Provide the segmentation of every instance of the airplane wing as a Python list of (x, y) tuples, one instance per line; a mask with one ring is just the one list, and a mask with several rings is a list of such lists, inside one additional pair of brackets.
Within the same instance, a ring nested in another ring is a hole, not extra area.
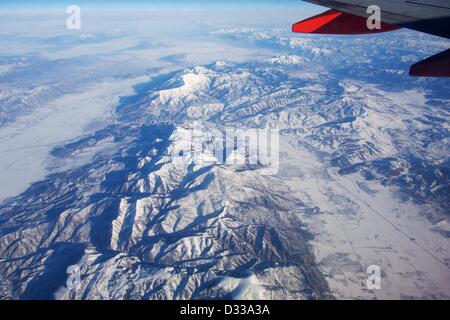
[[(332, 34), (365, 34), (392, 31), (403, 27), (450, 39), (450, 0), (306, 0), (308, 2), (328, 7), (332, 9), (318, 15), (299, 22), (293, 25), (293, 31), (301, 33)], [(411, 67), (409, 75), (418, 76), (450, 77), (450, 48)], [(367, 20), (372, 13), (368, 13), (367, 9), (373, 5), (379, 6), (381, 13), (381, 25), (379, 29), (368, 29)]]

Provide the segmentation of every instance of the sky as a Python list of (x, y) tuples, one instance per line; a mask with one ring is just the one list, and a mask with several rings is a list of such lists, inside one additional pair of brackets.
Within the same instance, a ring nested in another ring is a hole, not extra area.
[(66, 12), (69, 5), (78, 5), (81, 9), (84, 24), (83, 31), (93, 32), (93, 27), (109, 23), (113, 25), (110, 29), (138, 29), (131, 23), (140, 21), (153, 22), (156, 29), (182, 31), (192, 27), (192, 23), (227, 26), (238, 25), (247, 27), (254, 26), (265, 26), (290, 30), (292, 23), (326, 10), (324, 8), (298, 0), (240, 0), (213, 0), (134, 0), (130, 1), (118, 0), (96, 0), (92, 1), (82, 0), (37, 0), (33, 1), (27, 0), (16, 1), (6, 0), (0, 0), (0, 34), (6, 34), (19, 33), (32, 35), (46, 30), (63, 33), (67, 31), (64, 23), (68, 16)]
[(172, 7), (215, 7), (225, 6), (270, 7), (303, 6), (311, 6), (311, 5), (299, 0), (240, 0), (242, 1), (236, 0), (213, 0), (215, 1), (207, 0), (133, 0), (129, 1), (121, 0), (95, 0), (91, 1), (85, 0), (65, 0), (61, 1), (51, 0), (23, 0), (19, 1), (13, 0), (1, 0), (0, 7), (9, 8), (19, 7), (23, 8), (26, 7), (30, 8), (37, 7), (56, 7), (72, 5), (107, 7), (136, 7), (149, 6)]

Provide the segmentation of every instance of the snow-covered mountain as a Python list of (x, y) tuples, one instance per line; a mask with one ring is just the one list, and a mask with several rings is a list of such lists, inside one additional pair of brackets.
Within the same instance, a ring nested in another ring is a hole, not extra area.
[[(410, 79), (403, 70), (421, 54), (413, 36), (406, 32), (364, 41), (360, 38), (306, 37), (289, 37), (276, 31), (251, 28), (230, 28), (211, 32), (214, 38), (253, 46), (258, 50), (274, 50), (276, 54), (241, 62), (224, 60), (150, 73), (150, 81), (135, 87), (135, 95), (126, 94), (117, 104), (111, 96), (123, 95), (117, 82), (135, 83), (130, 80), (136, 73), (111, 80), (79, 99), (68, 99), (71, 104), (92, 110), (88, 102), (115, 104), (113, 112), (75, 138), (69, 137), (52, 149), (48, 159), (50, 173), (18, 196), (11, 197), (0, 204), (0, 297), (22, 299), (195, 299), (209, 298), (262, 299), (388, 298), (450, 298), (449, 182), (450, 178), (449, 127), (450, 83), (441, 79)], [(208, 155), (210, 161), (198, 162), (180, 151), (190, 150), (195, 124), (200, 120), (209, 137), (228, 129), (280, 129), (279, 171), (264, 175), (264, 163), (227, 165)], [(11, 81), (9, 89), (0, 91), (0, 121), (6, 125), (39, 103), (44, 104), (74, 91), (77, 80), (83, 84), (100, 81), (98, 76), (34, 87), (18, 92)], [(382, 290), (367, 289), (367, 266), (378, 265), (382, 271)], [(75, 41), (87, 44), (108, 42), (116, 37), (85, 35)], [(71, 266), (78, 267), (80, 282), (74, 287), (66, 286)], [(11, 77), (27, 65), (0, 68), (0, 77)], [(154, 45), (130, 45), (132, 51), (153, 50)], [(64, 37), (47, 40), (71, 46), (74, 40)], [(429, 40), (431, 49), (441, 46), (441, 42)], [(7, 64), (20, 61), (8, 57)], [(14, 106), (20, 106), (20, 112), (13, 113)], [(164, 52), (166, 58), (176, 53)], [(116, 63), (109, 61), (105, 69)]]
[[(191, 299), (217, 297), (240, 298), (323, 298), (329, 295), (325, 280), (315, 266), (307, 235), (298, 219), (290, 214), (290, 208), (303, 206), (299, 200), (288, 195), (288, 190), (280, 178), (262, 176), (252, 170), (234, 170), (214, 165), (202, 166), (190, 164), (172, 154), (187, 140), (190, 130), (169, 125), (143, 125), (136, 128), (125, 126), (111, 128), (58, 150), (58, 156), (68, 156), (98, 143), (112, 132), (117, 149), (114, 153), (99, 156), (90, 164), (71, 171), (52, 175), (48, 180), (36, 184), (20, 197), (6, 204), (1, 210), (2, 221), (1, 252), (7, 259), (2, 261), (3, 292), (17, 298), (56, 298), (169, 299)], [(76, 290), (63, 289), (66, 269), (73, 264), (78, 264), (82, 271), (82, 285)], [(272, 186), (278, 186), (280, 194), (271, 193)]]

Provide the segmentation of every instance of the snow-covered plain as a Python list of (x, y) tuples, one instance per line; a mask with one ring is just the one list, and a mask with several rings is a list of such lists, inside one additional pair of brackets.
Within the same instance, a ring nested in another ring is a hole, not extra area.
[[(133, 95), (133, 85), (148, 81), (146, 76), (130, 79), (105, 81), (88, 90), (79, 93), (69, 94), (56, 99), (28, 114), (23, 116), (12, 124), (0, 129), (0, 180), (9, 182), (0, 184), (0, 201), (25, 191), (31, 183), (44, 178), (51, 168), (50, 158), (50, 152), (55, 146), (93, 130), (99, 130), (113, 121), (112, 114), (121, 96)], [(70, 160), (75, 166), (80, 164), (74, 158)]]

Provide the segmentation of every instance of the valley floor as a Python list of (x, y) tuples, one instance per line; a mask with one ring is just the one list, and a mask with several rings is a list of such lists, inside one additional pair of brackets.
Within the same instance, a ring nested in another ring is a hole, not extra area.
[[(339, 299), (355, 299), (450, 298), (450, 265), (449, 256), (450, 240), (439, 233), (423, 214), (425, 207), (402, 201), (393, 188), (383, 186), (377, 181), (369, 182), (358, 174), (340, 176), (334, 168), (330, 168), (301, 146), (295, 136), (284, 136), (280, 147), (284, 152), (281, 161), (281, 174), (298, 197), (309, 206), (319, 208), (313, 214), (299, 210), (300, 219), (314, 235), (314, 239), (311, 243), (320, 270), (324, 273), (333, 295)], [(366, 282), (370, 275), (366, 271), (371, 264), (381, 268), (381, 290), (368, 290)]]

